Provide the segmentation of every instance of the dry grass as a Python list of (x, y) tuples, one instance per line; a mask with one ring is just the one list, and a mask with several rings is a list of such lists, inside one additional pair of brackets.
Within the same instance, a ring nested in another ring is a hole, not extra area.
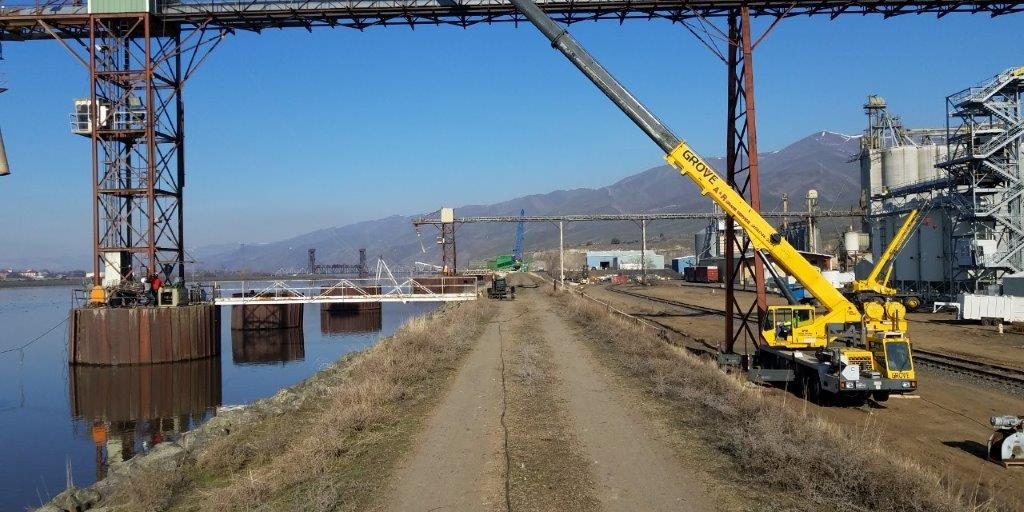
[(125, 493), (127, 500), (124, 508), (130, 511), (145, 512), (159, 510), (164, 510), (171, 505), (177, 493), (181, 491), (186, 483), (183, 472), (179, 471), (169, 471), (157, 465), (138, 467), (128, 478), (128, 485)]
[(586, 330), (586, 338), (596, 341), (600, 351), (645, 389), (671, 406), (675, 420), (688, 430), (693, 431), (728, 460), (727, 478), (739, 475), (745, 485), (763, 486), (763, 494), (786, 493), (814, 503), (815, 507), (848, 511), (906, 511), (951, 512), (1013, 510), (992, 501), (981, 502), (976, 494), (965, 494), (945, 484), (937, 473), (893, 452), (884, 445), (869, 424), (857, 427), (840, 426), (784, 406), (757, 388), (721, 371), (712, 363), (698, 358), (640, 329), (632, 323), (610, 316), (602, 307), (578, 297), (562, 296), (568, 317)]
[(113, 492), (108, 501), (129, 510), (251, 511), (264, 510), (353, 510), (367, 507), (408, 445), (430, 406), (439, 398), (447, 379), (480, 334), (490, 314), (491, 305), (484, 301), (447, 305), (434, 314), (412, 319), (391, 337), (385, 338), (364, 352), (347, 357), (299, 385), (247, 408), (245, 419), (230, 423), (230, 432), (207, 440), (174, 471), (130, 476), (126, 487)]

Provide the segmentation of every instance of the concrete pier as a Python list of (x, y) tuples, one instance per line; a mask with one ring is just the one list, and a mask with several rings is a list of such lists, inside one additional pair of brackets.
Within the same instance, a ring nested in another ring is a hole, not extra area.
[(219, 307), (212, 305), (191, 305), (176, 307), (97, 308), (77, 308), (72, 310), (70, 317), (68, 356), (69, 362), (74, 364), (113, 365), (163, 363), (206, 358), (220, 354), (220, 324)]

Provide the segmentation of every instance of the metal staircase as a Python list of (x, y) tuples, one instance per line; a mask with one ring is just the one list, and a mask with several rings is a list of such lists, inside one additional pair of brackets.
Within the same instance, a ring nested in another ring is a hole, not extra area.
[(994, 282), (1006, 273), (1015, 273), (1024, 270), (1024, 171), (1021, 167), (1024, 142), (1024, 114), (1021, 101), (1024, 90), (1024, 67), (1006, 70), (979, 85), (959, 92), (946, 98), (949, 117), (947, 128), (948, 160), (941, 165), (951, 175), (950, 203), (959, 210), (960, 221), (970, 225), (969, 234), (964, 237), (969, 240), (974, 258), (962, 270), (979, 283)]

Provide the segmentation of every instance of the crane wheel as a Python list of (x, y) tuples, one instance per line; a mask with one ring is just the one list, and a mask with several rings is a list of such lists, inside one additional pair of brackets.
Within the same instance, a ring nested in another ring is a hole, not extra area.
[(914, 296), (909, 297), (905, 297), (902, 302), (908, 311), (916, 311), (922, 304), (921, 298)]
[(880, 403), (888, 401), (890, 397), (890, 392), (886, 391), (876, 391), (872, 393), (872, 399), (876, 402)]

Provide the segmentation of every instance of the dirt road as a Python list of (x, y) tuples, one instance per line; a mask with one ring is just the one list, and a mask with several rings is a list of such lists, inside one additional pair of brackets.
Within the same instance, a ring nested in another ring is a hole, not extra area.
[(381, 509), (399, 511), (563, 510), (648, 511), (711, 511), (716, 500), (702, 482), (708, 477), (682, 459), (672, 445), (671, 435), (636, 407), (643, 397), (621, 383), (596, 359), (563, 319), (553, 313), (544, 287), (518, 290), (517, 301), (501, 303), (494, 321), (456, 375), (445, 398), (432, 413), (408, 457), (392, 480), (391, 491)]

